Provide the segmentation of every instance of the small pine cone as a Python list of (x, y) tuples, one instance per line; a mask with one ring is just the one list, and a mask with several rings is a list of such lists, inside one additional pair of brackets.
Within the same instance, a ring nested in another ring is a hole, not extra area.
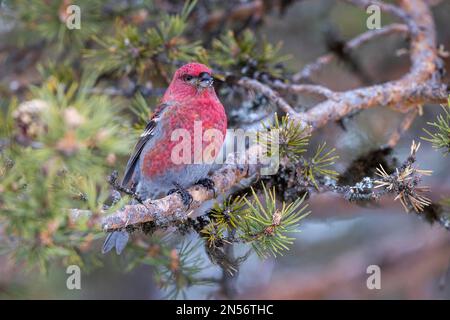
[(41, 115), (45, 110), (49, 108), (47, 102), (37, 99), (33, 99), (35, 100), (26, 101), (20, 104), (17, 109), (13, 113), (13, 118), (15, 121), (15, 125), (17, 129), (17, 138), (20, 143), (28, 144), (29, 143), (45, 132), (47, 128), (45, 124), (41, 119)]

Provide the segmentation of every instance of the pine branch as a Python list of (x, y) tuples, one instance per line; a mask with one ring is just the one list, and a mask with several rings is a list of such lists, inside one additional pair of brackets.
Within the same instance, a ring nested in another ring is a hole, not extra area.
[[(429, 9), (423, 0), (411, 0), (411, 3), (402, 2), (401, 7), (390, 5), (382, 5), (381, 8), (401, 18), (408, 25), (408, 32), (411, 38), (411, 58), (413, 63), (409, 72), (400, 79), (388, 82), (383, 84), (336, 93), (333, 100), (327, 100), (302, 113), (297, 112), (274, 90), (268, 86), (254, 79), (242, 78), (237, 84), (261, 93), (284, 111), (289, 114), (291, 118), (301, 126), (308, 127), (311, 132), (325, 125), (330, 121), (341, 119), (352, 112), (377, 106), (391, 106), (400, 111), (428, 102), (441, 102), (447, 100), (447, 89), (441, 81), (440, 68), (437, 63), (441, 59), (437, 56), (435, 31), (432, 17)], [(184, 210), (180, 199), (176, 194), (162, 199), (152, 201), (148, 200), (143, 203), (146, 205), (131, 205), (111, 216), (105, 217), (103, 224), (105, 230), (111, 230), (123, 228), (127, 225), (151, 221), (157, 217), (174, 217), (175, 213)], [(245, 169), (237, 165), (230, 165), (225, 168), (216, 172), (213, 179), (222, 192), (227, 191), (244, 178), (252, 176), (247, 166)], [(194, 209), (202, 202), (212, 198), (208, 191), (200, 187), (194, 187), (189, 190), (194, 199)], [(250, 149), (244, 157), (248, 159), (258, 153), (256, 149)], [(367, 2), (355, 1), (360, 5)]]

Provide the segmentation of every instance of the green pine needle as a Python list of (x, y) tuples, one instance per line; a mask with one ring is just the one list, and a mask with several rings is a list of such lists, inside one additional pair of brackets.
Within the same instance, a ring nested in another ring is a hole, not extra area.
[(253, 200), (245, 199), (249, 209), (249, 213), (246, 217), (247, 219), (245, 227), (246, 240), (251, 243), (256, 253), (262, 258), (266, 258), (271, 255), (275, 257), (283, 254), (283, 252), (289, 250), (289, 246), (292, 245), (295, 238), (289, 236), (286, 234), (297, 232), (300, 220), (307, 216), (311, 211), (305, 212), (307, 205), (302, 205), (306, 196), (296, 199), (293, 203), (287, 204), (283, 202), (280, 209), (277, 205), (275, 188), (269, 190), (262, 184), (263, 189), (262, 202), (252, 187)]
[(444, 113), (439, 115), (438, 116), (435, 122), (427, 122), (428, 126), (429, 125), (435, 128), (434, 133), (426, 129), (423, 129), (428, 136), (420, 138), (424, 140), (432, 143), (434, 149), (443, 149), (444, 154), (447, 155), (450, 153), (450, 98), (447, 106), (444, 105), (442, 106)]
[[(85, 50), (84, 56), (89, 59), (93, 59), (97, 62), (94, 65), (99, 73), (107, 73), (111, 72), (119, 76), (136, 74), (140, 80), (144, 81), (145, 75), (159, 73), (163, 69), (166, 71), (161, 75), (165, 77), (172, 72), (174, 67), (173, 61), (201, 61), (205, 62), (205, 53), (199, 42), (189, 42), (182, 36), (188, 27), (187, 20), (197, 1), (188, 1), (183, 8), (181, 13), (173, 15), (166, 14), (161, 17), (157, 26), (142, 30), (134, 25), (126, 24), (122, 21), (117, 21), (115, 25), (115, 35), (103, 37), (96, 36), (92, 37), (99, 47)], [(158, 59), (163, 56), (166, 59)]]
[[(268, 133), (260, 133), (259, 140), (266, 150), (272, 150), (272, 146), (276, 143), (277, 148), (274, 149), (279, 151), (280, 158), (287, 158), (294, 163), (300, 160), (301, 156), (307, 149), (309, 142), (310, 135), (307, 131), (307, 127), (303, 127), (291, 119), (290, 119), (288, 115), (283, 116), (280, 121), (276, 113), (275, 112), (274, 123), (271, 125), (262, 123)], [(275, 136), (270, 133), (277, 130), (279, 135)]]
[(211, 211), (211, 217), (217, 224), (222, 226), (229, 231), (238, 227), (244, 218), (246, 214), (245, 205), (245, 197), (235, 196), (237, 197), (229, 197), (224, 200), (220, 205), (216, 203)]
[(281, 69), (276, 66), (289, 58), (280, 54), (281, 44), (273, 45), (265, 40), (261, 41), (258, 38), (251, 30), (246, 29), (240, 36), (236, 36), (231, 30), (219, 38), (214, 40), (212, 44), (211, 60), (220, 66), (223, 70), (234, 71), (247, 75), (254, 70), (271, 74), (273, 76), (281, 76)]
[(186, 298), (186, 290), (190, 287), (196, 285), (203, 285), (208, 283), (198, 278), (199, 273), (205, 269), (204, 261), (198, 250), (203, 246), (201, 241), (194, 243), (188, 242), (182, 243), (178, 249), (170, 249), (166, 248), (163, 254), (162, 260), (143, 260), (144, 263), (148, 263), (157, 267), (156, 272), (156, 279), (162, 289), (166, 291), (166, 298), (174, 299), (179, 297), (180, 295), (184, 298)]
[(336, 149), (334, 148), (327, 151), (326, 148), (326, 141), (318, 146), (316, 151), (313, 157), (309, 160), (303, 158), (303, 172), (304, 178), (312, 182), (317, 189), (318, 187), (317, 178), (320, 177), (327, 176), (335, 179), (339, 175), (336, 171), (329, 168), (334, 165), (339, 156), (335, 154)]

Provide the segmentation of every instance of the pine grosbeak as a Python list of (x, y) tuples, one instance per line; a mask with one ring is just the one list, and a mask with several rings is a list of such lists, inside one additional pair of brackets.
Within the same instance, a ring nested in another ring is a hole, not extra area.
[[(181, 67), (176, 71), (170, 84), (154, 114), (140, 137), (128, 162), (122, 182), (122, 187), (128, 187), (135, 190), (140, 199), (157, 198), (174, 191), (179, 191), (187, 207), (192, 199), (184, 189), (193, 184), (200, 183), (209, 187), (213, 187), (207, 177), (211, 164), (195, 160), (210, 144), (210, 141), (204, 141), (203, 134), (210, 129), (214, 129), (221, 134), (214, 136), (214, 151), (210, 155), (210, 162), (217, 156), (226, 133), (227, 125), (227, 118), (223, 106), (217, 97), (213, 85), (213, 80), (210, 69), (201, 63), (190, 63)], [(128, 240), (128, 233), (124, 231), (116, 231), (109, 234), (103, 247), (104, 254), (115, 247), (118, 254), (122, 251)], [(180, 129), (190, 135), (189, 148), (179, 152), (180, 140), (172, 138), (174, 131)], [(194, 134), (198, 135), (195, 129), (200, 123), (201, 127), (200, 153), (196, 150), (200, 147), (195, 141)], [(186, 160), (186, 150), (190, 150), (189, 161), (179, 161), (178, 156)]]

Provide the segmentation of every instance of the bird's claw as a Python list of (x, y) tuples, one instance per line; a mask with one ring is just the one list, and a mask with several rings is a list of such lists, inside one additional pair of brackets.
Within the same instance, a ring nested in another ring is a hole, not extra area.
[(113, 188), (113, 189), (119, 192), (122, 192), (130, 196), (137, 201), (142, 204), (143, 204), (144, 199), (140, 197), (140, 195), (132, 188), (130, 189), (125, 186), (123, 186), (117, 182), (118, 174), (118, 173), (115, 169), (108, 178), (109, 185), (110, 184)]
[(176, 188), (169, 190), (168, 195), (175, 193), (178, 193), (181, 197), (183, 204), (189, 209), (190, 206), (193, 201), (193, 198), (188, 191), (179, 184), (178, 183), (174, 183), (175, 187)]
[(204, 187), (209, 191), (213, 191), (214, 199), (216, 196), (216, 191), (215, 184), (213, 180), (209, 178), (205, 178), (198, 180), (196, 184)]

